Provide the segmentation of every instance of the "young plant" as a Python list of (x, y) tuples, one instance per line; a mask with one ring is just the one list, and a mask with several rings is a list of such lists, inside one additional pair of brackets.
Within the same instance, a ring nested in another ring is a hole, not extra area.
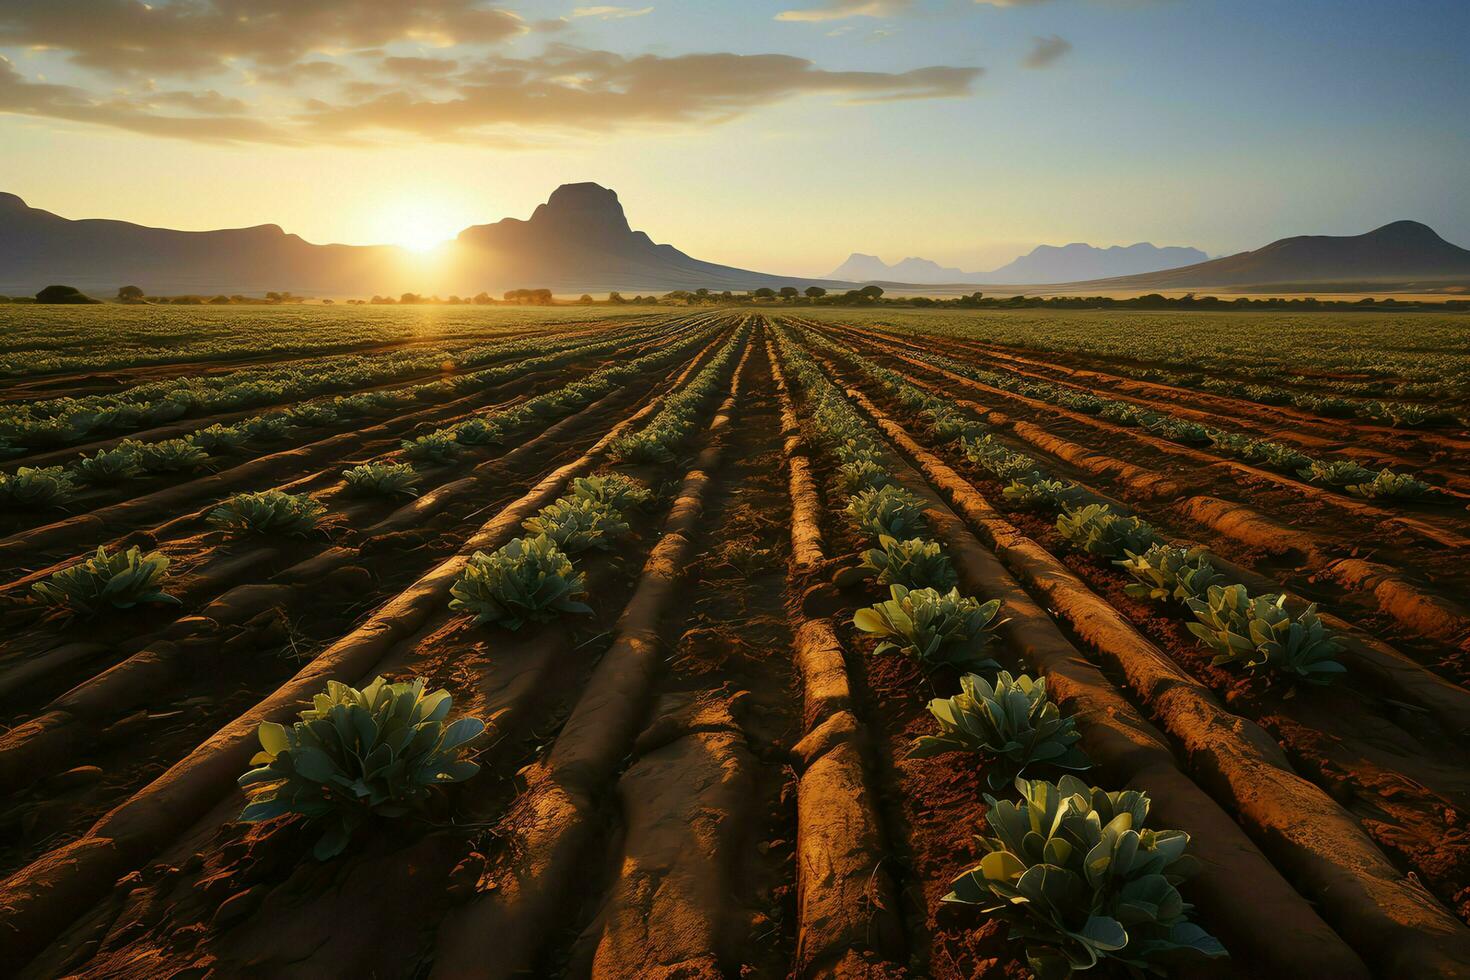
[(1312, 463), (1311, 458), (1292, 447), (1271, 441), (1260, 441), (1255, 443), (1251, 460), (1283, 473), (1293, 473), (1298, 471)]
[(162, 474), (190, 472), (208, 465), (210, 455), (188, 438), (176, 438), (149, 443), (126, 439), (119, 447), (132, 453), (137, 463), (146, 474)]
[(60, 466), (35, 468), (22, 466), (13, 474), (0, 474), (0, 507), (20, 509), (60, 505), (73, 494), (72, 477)]
[(1000, 671), (994, 686), (976, 674), (967, 674), (960, 678), (961, 692), (952, 698), (930, 700), (929, 709), (939, 723), (941, 734), (916, 738), (908, 757), (925, 758), (952, 751), (969, 751), (989, 756), (987, 782), (992, 790), (1000, 791), (1033, 765), (1047, 765), (1066, 770), (1084, 770), (1092, 764), (1076, 744), (1081, 738), (1071, 717), (1063, 717), (1047, 696), (1045, 678), (1032, 679), (1024, 674), (1014, 679), (1007, 671)]
[(190, 438), (193, 443), (210, 454), (214, 454), (243, 445), (248, 440), (248, 432), (237, 427), (225, 426), (217, 423), (196, 431)]
[(999, 664), (985, 656), (1000, 605), (999, 599), (983, 603), (973, 598), (960, 596), (956, 588), (944, 594), (929, 588), (913, 590), (897, 584), (890, 586), (891, 599), (857, 611), (852, 622), (858, 629), (884, 639), (875, 649), (875, 654), (896, 650), (927, 665), (948, 665), (967, 671), (998, 669)]
[(425, 435), (419, 436), (411, 440), (404, 440), (401, 445), (407, 459), (437, 463), (447, 463), (457, 458), (461, 451), (461, 445), (457, 442), (453, 433), (447, 430), (437, 430)]
[(178, 599), (161, 591), (170, 559), (158, 552), (144, 554), (135, 546), (122, 553), (109, 555), (104, 546), (99, 546), (95, 554), (86, 560), (54, 573), (49, 580), (33, 584), (32, 589), (40, 601), (47, 605), (66, 607), (77, 613), (90, 616), (109, 608), (127, 609), (143, 603), (178, 603)]
[(1343, 488), (1352, 485), (1361, 485), (1370, 483), (1378, 477), (1379, 471), (1371, 470), (1351, 460), (1312, 460), (1310, 464), (1298, 471), (1299, 476), (1308, 481), (1332, 487)]
[(1109, 958), (1139, 970), (1159, 971), (1172, 962), (1228, 956), (1220, 942), (1189, 920), (1190, 907), (1176, 887), (1199, 869), (1196, 861), (1185, 853), (1190, 839), (1184, 832), (1145, 828), (1151, 801), (1140, 791), (1105, 792), (1067, 774), (1057, 782), (1017, 779), (1018, 803), (987, 796), (987, 823), (995, 836), (976, 838), (984, 855), (979, 864), (957, 878), (943, 901), (968, 905), (1009, 924), (1011, 938), (1024, 941), (1028, 964), (1040, 980), (1060, 980)]
[(343, 477), (348, 491), (359, 495), (389, 497), (417, 497), (419, 475), (409, 463), (367, 463), (343, 471)]
[(207, 520), (214, 527), (229, 533), (244, 534), (304, 536), (316, 527), (326, 509), (324, 505), (305, 494), (291, 494), (276, 489), (261, 492), (236, 494), (209, 514)]
[(1079, 494), (1079, 488), (1070, 482), (1048, 479), (1034, 473), (1032, 476), (1015, 479), (1002, 490), (1003, 498), (1013, 506), (1024, 509), (1045, 509), (1054, 510), (1068, 506)]
[(1211, 586), (1204, 600), (1192, 599), (1187, 604), (1199, 622), (1189, 624), (1189, 629), (1215, 653), (1212, 665), (1239, 664), (1252, 673), (1278, 672), (1317, 685), (1331, 684), (1346, 668), (1332, 658), (1342, 649), (1317, 616), (1315, 604), (1310, 605), (1295, 619), (1285, 608), (1285, 596), (1269, 595), (1251, 598), (1243, 585)]
[(451, 695), (443, 690), (425, 694), (426, 680), (389, 684), (380, 676), (361, 691), (333, 680), (292, 726), (263, 722), (257, 731), (262, 750), (251, 759), (252, 768), (237, 780), (250, 799), (239, 819), (252, 823), (298, 813), (325, 828), (313, 851), (321, 861), (342, 852), (357, 829), (372, 816), (400, 817), (421, 809), (436, 788), (466, 780), (478, 772), (479, 765), (462, 757), (465, 747), (486, 729), (482, 720), (466, 717), (447, 723), (452, 707)]
[(839, 469), (838, 481), (842, 490), (851, 495), (867, 490), (874, 490), (896, 484), (888, 469), (875, 461), (867, 459), (860, 459), (850, 463), (843, 464)]
[(472, 614), (475, 624), (497, 623), (515, 631), (528, 621), (547, 621), (562, 613), (592, 614), (592, 609), (578, 599), (586, 595), (585, 576), (575, 571), (570, 560), (548, 536), (540, 536), (513, 539), (494, 553), (475, 552), (451, 590), (450, 608)]
[(1126, 552), (1127, 558), (1113, 562), (1139, 580), (1126, 586), (1125, 591), (1129, 596), (1157, 601), (1173, 600), (1183, 602), (1206, 595), (1210, 587), (1223, 581), (1223, 576), (1214, 569), (1202, 547), (1189, 549), (1157, 543), (1142, 553)]
[(1427, 484), (1405, 473), (1395, 473), (1385, 469), (1378, 472), (1371, 481), (1347, 486), (1346, 490), (1352, 495), (1371, 499), (1395, 499), (1402, 500), (1421, 499), (1433, 493), (1433, 489)]
[(121, 446), (110, 450), (100, 450), (91, 456), (81, 456), (68, 467), (75, 482), (92, 486), (108, 486), (122, 482), (139, 474), (142, 470), (134, 454), (130, 449)]
[(522, 527), (531, 534), (548, 536), (566, 554), (577, 554), (592, 548), (608, 550), (615, 539), (630, 532), (629, 526), (618, 512), (602, 503), (573, 495), (558, 500), (542, 508), (537, 515), (523, 522)]
[(572, 486), (572, 494), (579, 498), (602, 504), (621, 513), (631, 508), (645, 506), (652, 500), (653, 494), (647, 487), (636, 481), (620, 474), (611, 473), (574, 479)]
[(477, 417), (469, 419), (456, 425), (453, 430), (455, 440), (462, 445), (489, 445), (503, 443), (505, 436), (504, 431), (496, 422)]
[(915, 537), (926, 529), (922, 500), (902, 487), (891, 485), (856, 493), (849, 501), (846, 511), (860, 530), (874, 540), (886, 535), (897, 538)]
[(338, 412), (330, 404), (307, 402), (292, 407), (285, 412), (284, 416), (290, 424), (303, 427), (308, 427), (328, 425), (338, 421), (339, 417)]
[(877, 582), (882, 585), (901, 585), (911, 589), (933, 589), (943, 592), (956, 587), (957, 576), (949, 560), (937, 542), (917, 538), (898, 540), (886, 534), (879, 537), (879, 546), (865, 551), (863, 557), (863, 567), (876, 573)]
[(1057, 519), (1058, 532), (1073, 546), (1094, 556), (1111, 559), (1130, 553), (1142, 553), (1160, 540), (1151, 525), (1136, 517), (1124, 517), (1114, 514), (1107, 504), (1090, 504), (1077, 509), (1065, 510)]

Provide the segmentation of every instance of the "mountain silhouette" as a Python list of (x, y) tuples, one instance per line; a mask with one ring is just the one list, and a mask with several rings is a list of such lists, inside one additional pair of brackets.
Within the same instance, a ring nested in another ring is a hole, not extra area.
[(942, 267), (930, 260), (910, 257), (890, 267), (876, 256), (854, 253), (828, 276), (834, 279), (864, 282), (931, 284), (1032, 284), (1079, 281), (1162, 270), (1201, 262), (1209, 257), (1199, 249), (1183, 247), (1157, 247), (1149, 243), (1103, 248), (1081, 243), (1063, 246), (1042, 245), (1001, 268), (987, 272), (968, 272), (955, 268)]
[(1446, 241), (1425, 224), (1402, 219), (1357, 236), (1300, 236), (1282, 239), (1258, 249), (1158, 273), (1101, 280), (1087, 284), (1116, 289), (1170, 289), (1225, 286), (1234, 287), (1269, 286), (1330, 287), (1386, 285), (1399, 286), (1432, 285), (1470, 281), (1470, 252)]
[(615, 192), (593, 183), (562, 184), (527, 220), (513, 219), (469, 227), (430, 260), (395, 246), (316, 245), (273, 225), (200, 232), (176, 231), (105, 219), (72, 220), (29, 206), (18, 196), (0, 193), (0, 294), (29, 294), (50, 283), (62, 282), (104, 296), (123, 285), (136, 284), (150, 294), (227, 294), (287, 290), (306, 295), (394, 294), (405, 291), (469, 294), (520, 288), (548, 288), (558, 293), (691, 289), (736, 290), (817, 284), (840, 288), (851, 284), (775, 275), (703, 262), (631, 228)]

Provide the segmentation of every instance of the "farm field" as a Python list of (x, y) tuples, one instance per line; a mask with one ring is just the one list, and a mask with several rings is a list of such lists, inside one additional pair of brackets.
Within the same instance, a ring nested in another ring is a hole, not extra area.
[(1187, 977), (1449, 977), (1470, 975), (1470, 363), (1463, 317), (1418, 315), (967, 312), (771, 305), (713, 308), (161, 310), (144, 306), (0, 310), (0, 974), (20, 976), (1056, 977), (1153, 971)]

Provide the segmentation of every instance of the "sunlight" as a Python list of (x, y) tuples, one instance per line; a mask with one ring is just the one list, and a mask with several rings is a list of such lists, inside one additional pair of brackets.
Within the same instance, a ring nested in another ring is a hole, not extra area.
[(421, 198), (396, 202), (384, 209), (376, 225), (379, 241), (400, 246), (409, 250), (421, 253), (433, 251), (456, 236), (468, 222), (446, 202), (428, 201)]

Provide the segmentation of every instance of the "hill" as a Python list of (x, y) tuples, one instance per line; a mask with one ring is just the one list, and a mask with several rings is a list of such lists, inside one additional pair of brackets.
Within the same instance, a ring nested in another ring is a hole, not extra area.
[(929, 259), (910, 257), (890, 266), (876, 256), (854, 253), (828, 276), (833, 279), (861, 282), (925, 284), (1025, 284), (1069, 282), (1157, 271), (1200, 262), (1208, 258), (1200, 249), (1184, 247), (1157, 247), (1149, 243), (1101, 248), (1080, 242), (1063, 246), (1041, 245), (1008, 264), (990, 272), (966, 272), (957, 268), (942, 267)]
[(1470, 252), (1446, 241), (1425, 224), (1403, 219), (1357, 236), (1298, 236), (1279, 240), (1258, 249), (1158, 273), (1089, 281), (1084, 285), (1113, 290), (1139, 290), (1223, 287), (1291, 286), (1298, 290), (1382, 286), (1405, 287), (1470, 282)]

